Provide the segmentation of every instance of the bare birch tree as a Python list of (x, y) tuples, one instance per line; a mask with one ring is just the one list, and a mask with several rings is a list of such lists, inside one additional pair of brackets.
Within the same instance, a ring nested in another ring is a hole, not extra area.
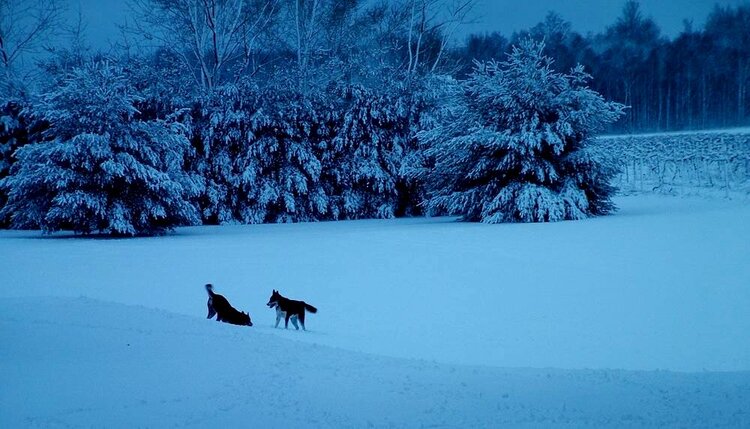
[(175, 54), (202, 88), (209, 91), (232, 76), (236, 78), (244, 73), (252, 63), (255, 42), (277, 11), (279, 0), (132, 0), (131, 7), (135, 15), (133, 30), (146, 40), (154, 41), (159, 47), (167, 49)]
[(42, 44), (57, 32), (61, 31), (61, 20), (65, 9), (59, 0), (0, 0), (0, 67), (4, 79), (10, 80), (15, 68), (25, 55), (37, 53), (42, 48)]
[[(351, 47), (352, 41), (357, 26), (356, 19), (361, 8), (362, 0), (291, 0), (286, 3), (286, 18), (277, 29), (280, 37), (295, 54), (297, 71), (301, 90), (306, 93), (313, 78), (314, 71), (327, 61)], [(332, 79), (336, 73), (327, 75)]]
[[(403, 6), (409, 9), (409, 20), (407, 28), (407, 40), (408, 62), (406, 69), (409, 75), (415, 74), (420, 68), (424, 68), (426, 62), (429, 71), (433, 72), (438, 68), (444, 52), (460, 26), (471, 22), (471, 14), (478, 0), (408, 0)], [(427, 38), (436, 39), (438, 46), (433, 58), (424, 58), (425, 52), (425, 43)]]

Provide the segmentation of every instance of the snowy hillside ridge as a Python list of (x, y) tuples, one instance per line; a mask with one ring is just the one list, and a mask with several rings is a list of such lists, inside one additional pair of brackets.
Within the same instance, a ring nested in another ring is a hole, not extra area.
[(750, 327), (750, 266), (747, 262), (750, 245), (750, 205), (736, 201), (642, 195), (614, 199), (619, 209), (614, 215), (573, 222), (486, 225), (458, 222), (453, 218), (427, 218), (178, 228), (175, 234), (156, 238), (112, 239), (72, 238), (73, 233), (59, 233), (44, 239), (35, 231), (0, 231), (0, 297), (85, 296), (105, 301), (156, 308), (205, 319), (207, 297), (204, 284), (209, 282), (237, 308), (249, 313), (256, 328), (273, 327), (276, 312), (266, 306), (273, 289), (292, 299), (303, 300), (320, 310), (306, 319), (307, 335), (281, 329), (271, 332), (303, 342), (392, 357), (429, 360), (451, 364), (536, 368), (701, 371), (750, 371), (750, 349), (746, 345)]
[[(276, 427), (281, 420), (296, 428), (542, 428), (750, 427), (750, 349), (746, 346), (750, 323), (750, 263), (750, 205), (735, 201), (641, 195), (614, 198), (620, 210), (612, 215), (574, 222), (486, 225), (458, 222), (453, 218), (422, 218), (311, 223), (177, 228), (175, 235), (126, 239), (68, 239), (73, 233), (59, 233), (45, 240), (34, 231), (0, 231), (0, 387), (0, 428), (109, 427)], [(273, 289), (320, 309), (306, 321), (307, 332), (273, 328), (276, 313), (265, 305)], [(239, 327), (207, 320), (205, 283), (211, 281), (235, 306), (251, 313), (254, 327)]]
[(544, 428), (741, 427), (750, 426), (750, 372), (712, 373), (680, 373), (665, 371), (514, 369), (443, 364), (423, 360), (387, 358), (279, 338), (271, 327), (242, 328), (159, 310), (82, 298), (39, 297), (35, 298), (0, 298), (0, 335), (2, 342), (0, 365), (4, 388), (0, 390), (0, 426), (8, 428), (105, 427), (276, 427), (281, 419), (290, 427), (302, 428), (387, 427)]
[(624, 194), (636, 192), (656, 192), (674, 194), (693, 194), (711, 196), (747, 198), (750, 193), (750, 128), (729, 129), (668, 133), (626, 135), (597, 137), (592, 146), (592, 151), (602, 157), (612, 157), (619, 165), (621, 170), (612, 183)]

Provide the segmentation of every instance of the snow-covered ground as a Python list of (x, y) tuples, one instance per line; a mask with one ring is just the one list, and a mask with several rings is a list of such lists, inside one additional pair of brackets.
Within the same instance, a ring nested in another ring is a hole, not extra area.
[[(659, 427), (750, 426), (750, 206), (746, 202), (639, 196), (618, 198), (619, 211), (616, 215), (576, 222), (488, 225), (460, 223), (445, 218), (279, 225), (185, 228), (163, 238), (115, 239), (43, 237), (37, 232), (2, 231), (0, 240), (0, 427), (58, 427), (275, 426), (287, 418), (289, 427)], [(307, 333), (272, 329), (275, 314), (264, 306), (272, 289), (317, 306), (320, 313), (309, 316)], [(256, 327), (236, 327), (205, 320), (206, 282), (210, 282), (237, 307), (250, 312)]]
[(0, 426), (7, 428), (30, 427), (137, 427), (356, 428), (379, 427), (407, 428), (646, 427), (747, 427), (750, 422), (750, 373), (707, 373), (637, 372), (610, 370), (515, 369), (440, 364), (411, 359), (396, 359), (301, 343), (275, 336), (269, 329), (239, 328), (157, 310), (80, 298), (0, 299), (2, 342), (0, 361), (3, 387), (0, 391)]

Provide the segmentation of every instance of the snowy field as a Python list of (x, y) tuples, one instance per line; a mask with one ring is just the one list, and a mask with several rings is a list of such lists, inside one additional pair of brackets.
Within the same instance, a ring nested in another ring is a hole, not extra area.
[[(750, 203), (644, 195), (616, 199), (620, 209), (615, 215), (576, 222), (489, 225), (461, 223), (445, 218), (301, 224), (182, 228), (167, 237), (130, 239), (43, 237), (37, 232), (0, 231), (0, 427), (206, 427), (210, 426), (275, 427), (283, 419), (288, 427), (750, 427)], [(317, 306), (320, 312), (307, 317), (308, 333), (273, 329), (274, 312), (264, 306), (272, 289)], [(252, 316), (255, 327), (237, 327), (205, 320), (206, 282)]]

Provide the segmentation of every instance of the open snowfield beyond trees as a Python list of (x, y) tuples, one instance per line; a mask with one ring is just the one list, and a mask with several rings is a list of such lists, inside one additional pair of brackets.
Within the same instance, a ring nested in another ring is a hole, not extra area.
[[(176, 233), (162, 237), (129, 239), (83, 238), (62, 234), (43, 236), (37, 231), (0, 231), (0, 427), (272, 427), (361, 427), (750, 427), (750, 204), (746, 202), (641, 195), (615, 199), (620, 210), (613, 215), (572, 222), (490, 225), (455, 222), (455, 218), (426, 218), (271, 225), (178, 228)], [(308, 332), (274, 329), (275, 313), (265, 306), (272, 289), (317, 306), (319, 313), (307, 316)], [(237, 308), (249, 312), (255, 327), (239, 327), (206, 320), (206, 294), (203, 285), (209, 282)]]

